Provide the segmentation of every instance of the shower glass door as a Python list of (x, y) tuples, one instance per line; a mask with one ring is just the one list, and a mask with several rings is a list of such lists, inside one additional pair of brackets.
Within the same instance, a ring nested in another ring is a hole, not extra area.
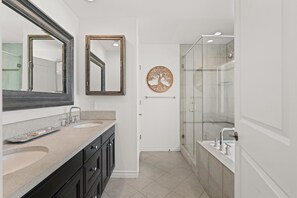
[(182, 57), (182, 68), (181, 72), (182, 82), (181, 88), (182, 94), (181, 100), (182, 102), (181, 108), (182, 116), (181, 118), (182, 122), (183, 144), (188, 153), (191, 157), (195, 164), (196, 148), (196, 141), (198, 140), (202, 141), (202, 135), (203, 123), (202, 114), (203, 110), (202, 106), (203, 94), (203, 75), (202, 71), (203, 65), (202, 53), (203, 53), (202, 39), (201, 39)]
[(194, 153), (194, 118), (195, 104), (193, 90), (193, 81), (194, 59), (194, 51), (190, 51), (188, 54), (183, 57), (182, 74), (182, 115), (183, 117), (182, 122), (183, 130), (182, 128), (183, 134), (183, 143), (185, 148), (192, 157), (193, 157)]
[[(203, 140), (202, 133), (203, 135), (203, 43), (203, 39), (200, 39), (194, 46), (192, 50), (194, 53), (194, 61), (193, 82), (193, 91), (195, 106), (196, 107), (194, 112), (194, 136), (195, 134), (194, 142), (194, 146), (196, 146), (195, 142), (198, 140), (201, 141)], [(194, 148), (194, 157), (195, 159), (195, 154), (196, 148)]]

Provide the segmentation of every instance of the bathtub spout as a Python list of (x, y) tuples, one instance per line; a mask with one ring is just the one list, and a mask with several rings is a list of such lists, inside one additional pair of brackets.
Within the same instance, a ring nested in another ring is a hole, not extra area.
[(236, 128), (223, 128), (222, 130), (221, 128), (220, 135), (219, 143), (220, 145), (220, 151), (223, 151), (224, 149), (224, 137), (223, 136), (225, 131), (233, 131), (234, 133), (235, 129)]

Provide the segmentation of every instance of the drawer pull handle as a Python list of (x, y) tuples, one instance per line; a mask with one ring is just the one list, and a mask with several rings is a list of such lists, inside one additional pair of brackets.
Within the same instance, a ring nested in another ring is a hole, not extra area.
[(92, 146), (91, 149), (93, 149), (97, 150), (98, 148), (97, 144), (96, 146)]
[(98, 198), (96, 194), (95, 196), (90, 197), (92, 198)]
[(96, 172), (97, 171), (97, 167), (93, 167), (95, 168), (91, 168), (90, 171), (92, 171)]

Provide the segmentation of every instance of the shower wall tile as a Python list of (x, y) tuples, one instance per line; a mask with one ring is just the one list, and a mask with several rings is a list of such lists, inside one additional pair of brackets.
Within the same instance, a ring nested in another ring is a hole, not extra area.
[(203, 139), (203, 127), (202, 123), (195, 123), (194, 127), (195, 127), (196, 140), (202, 141)]
[(184, 128), (184, 142), (185, 146), (190, 153), (193, 154), (194, 154), (194, 123), (188, 122), (183, 124)]
[[(217, 124), (209, 123), (204, 123), (203, 128), (203, 139), (206, 140), (214, 140), (219, 137), (220, 130), (225, 127), (233, 127), (234, 125), (227, 123), (215, 123)], [(229, 137), (230, 132), (225, 132), (224, 135), (224, 139), (226, 140), (230, 140), (233, 139)]]
[(205, 45), (203, 49), (203, 67), (206, 68), (211, 69), (215, 69), (220, 65), (226, 63), (226, 45), (217, 45), (208, 44), (210, 45)]
[(194, 69), (197, 69), (202, 68), (203, 64), (203, 58), (202, 60), (203, 55), (202, 50), (202, 45), (196, 45), (194, 48), (194, 55), (195, 53), (194, 60)]

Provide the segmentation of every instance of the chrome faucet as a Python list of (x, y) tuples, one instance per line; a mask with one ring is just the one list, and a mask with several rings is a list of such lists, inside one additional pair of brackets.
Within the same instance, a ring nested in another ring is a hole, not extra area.
[(79, 119), (81, 119), (81, 108), (77, 106), (72, 106), (74, 107), (71, 107), (69, 111), (69, 115), (68, 122), (69, 124), (72, 123), (76, 122), (76, 120), (74, 121), (72, 121), (72, 110), (75, 109), (79, 109)]
[(234, 131), (235, 133), (235, 128), (234, 127), (232, 128), (225, 128), (221, 129), (220, 134), (219, 145), (220, 143), (220, 151), (223, 151), (224, 147), (224, 143), (223, 140), (224, 142), (223, 138), (224, 140), (223, 136), (225, 131)]

